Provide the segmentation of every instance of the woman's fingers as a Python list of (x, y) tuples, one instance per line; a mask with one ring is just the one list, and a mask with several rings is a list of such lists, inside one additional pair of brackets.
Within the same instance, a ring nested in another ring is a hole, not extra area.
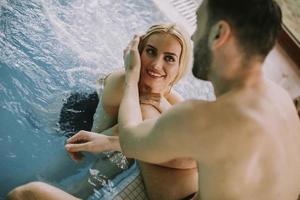
[(92, 145), (90, 141), (92, 138), (92, 132), (84, 131), (79, 131), (79, 132), (67, 140), (67, 144), (65, 146), (66, 152), (67, 150), (70, 156), (73, 160), (78, 161), (82, 160), (84, 156), (81, 152), (82, 151), (86, 151), (88, 152), (90, 150), (91, 146)]
[(80, 143), (85, 142), (90, 140), (90, 132), (85, 131), (81, 130), (83, 131), (80, 131), (67, 140), (67, 143)]
[(138, 50), (138, 46), (140, 41), (140, 37), (137, 35), (136, 34), (131, 42), (131, 50)]
[(123, 58), (125, 61), (129, 53), (129, 47), (126, 47), (123, 51)]
[(74, 152), (85, 151), (89, 151), (90, 148), (89, 147), (90, 143), (88, 142), (84, 142), (86, 143), (78, 144), (66, 144), (65, 147), (68, 152)]
[[(90, 140), (91, 135), (92, 133), (85, 131), (79, 131), (79, 132), (67, 140), (67, 144), (65, 145), (65, 149), (70, 153), (72, 152), (87, 151), (89, 150)], [(70, 154), (72, 155), (70, 156), (76, 160), (77, 160), (83, 157), (82, 155), (78, 155), (80, 154), (78, 153), (74, 154)]]
[(78, 152), (69, 152), (69, 154), (71, 158), (72, 159), (76, 161), (81, 161), (84, 157), (84, 155), (82, 153)]
[(79, 161), (83, 159), (84, 157), (84, 155), (79, 151), (88, 151), (85, 149), (88, 149), (88, 142), (84, 142), (86, 143), (79, 144), (69, 143), (65, 145), (66, 152), (67, 150), (71, 158), (72, 159), (76, 161)]
[(127, 47), (124, 51), (124, 63), (126, 71), (126, 80), (130, 81), (137, 82), (139, 81), (141, 64), (140, 54), (138, 48), (140, 40), (140, 37), (137, 35), (135, 35), (133, 39), (132, 39)]
[(140, 41), (140, 37), (137, 35), (135, 35), (133, 39), (129, 42), (128, 46), (125, 48), (123, 52), (124, 56), (128, 55), (130, 52), (130, 51), (135, 50), (139, 51), (138, 50), (138, 46)]

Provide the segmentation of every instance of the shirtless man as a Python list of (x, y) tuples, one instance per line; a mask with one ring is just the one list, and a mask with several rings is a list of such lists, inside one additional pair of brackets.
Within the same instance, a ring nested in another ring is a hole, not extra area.
[(300, 122), (293, 102), (287, 92), (276, 84), (265, 78), (261, 68), (266, 56), (273, 47), (281, 24), (281, 10), (273, 0), (249, 0), (245, 1), (235, 0), (204, 0), (197, 12), (197, 29), (193, 36), (194, 46), (194, 59), (193, 74), (198, 78), (209, 80), (213, 83), (217, 99), (212, 102), (208, 102), (197, 100), (191, 100), (181, 103), (164, 113), (157, 119), (142, 121), (141, 112), (139, 107), (137, 83), (139, 79), (140, 61), (137, 55), (138, 37), (134, 39), (125, 58), (131, 61), (126, 67), (126, 84), (124, 94), (119, 111), (120, 142), (123, 153), (128, 157), (133, 157), (146, 162), (159, 163), (182, 157), (190, 157), (197, 160), (198, 165), (199, 181), (198, 192), (193, 199), (214, 200), (296, 200), (300, 191)]

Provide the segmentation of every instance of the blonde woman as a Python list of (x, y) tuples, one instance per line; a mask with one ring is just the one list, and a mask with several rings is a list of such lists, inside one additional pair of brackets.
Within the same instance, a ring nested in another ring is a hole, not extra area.
[[(178, 26), (174, 24), (159, 24), (151, 27), (139, 40), (139, 52), (141, 63), (141, 68), (139, 82), (139, 90), (140, 106), (143, 116), (143, 120), (157, 117), (173, 105), (182, 101), (182, 97), (174, 91), (172, 87), (182, 78), (188, 69), (192, 61), (192, 49), (190, 39), (187, 33)], [(69, 139), (65, 147), (73, 159), (80, 159), (80, 151), (98, 153), (106, 151), (121, 151), (118, 134), (118, 111), (123, 94), (123, 89), (125, 82), (125, 71), (121, 70), (113, 73), (106, 77), (104, 83), (104, 90), (98, 105), (93, 124), (92, 132), (81, 131)], [(139, 164), (149, 199), (182, 199), (196, 192), (197, 190), (197, 173), (196, 164), (193, 160), (186, 158), (179, 158), (165, 163), (157, 164), (139, 162)], [(40, 199), (74, 199), (76, 198), (65, 192), (44, 183), (36, 182), (20, 187), (11, 192), (9, 196), (12, 199), (26, 199), (27, 195)], [(123, 50), (125, 56), (130, 49)], [(128, 59), (124, 57), (125, 65)], [(95, 133), (96, 132), (101, 132), (101, 134)]]

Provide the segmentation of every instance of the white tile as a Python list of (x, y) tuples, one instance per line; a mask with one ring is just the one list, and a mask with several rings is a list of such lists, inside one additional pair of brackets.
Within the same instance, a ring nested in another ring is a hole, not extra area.
[(300, 70), (296, 64), (291, 60), (283, 49), (278, 45), (276, 45), (274, 49), (271, 51), (266, 60), (264, 65), (264, 69), (265, 75), (271, 79), (272, 80), (279, 84), (288, 91), (292, 98), (294, 98), (298, 96), (300, 96)]

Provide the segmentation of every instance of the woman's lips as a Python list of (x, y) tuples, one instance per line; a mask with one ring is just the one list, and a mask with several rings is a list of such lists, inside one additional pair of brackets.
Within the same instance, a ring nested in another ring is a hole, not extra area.
[(164, 78), (165, 76), (166, 75), (162, 75), (151, 70), (146, 70), (147, 74), (152, 78), (156, 78), (156, 79), (160, 78)]

